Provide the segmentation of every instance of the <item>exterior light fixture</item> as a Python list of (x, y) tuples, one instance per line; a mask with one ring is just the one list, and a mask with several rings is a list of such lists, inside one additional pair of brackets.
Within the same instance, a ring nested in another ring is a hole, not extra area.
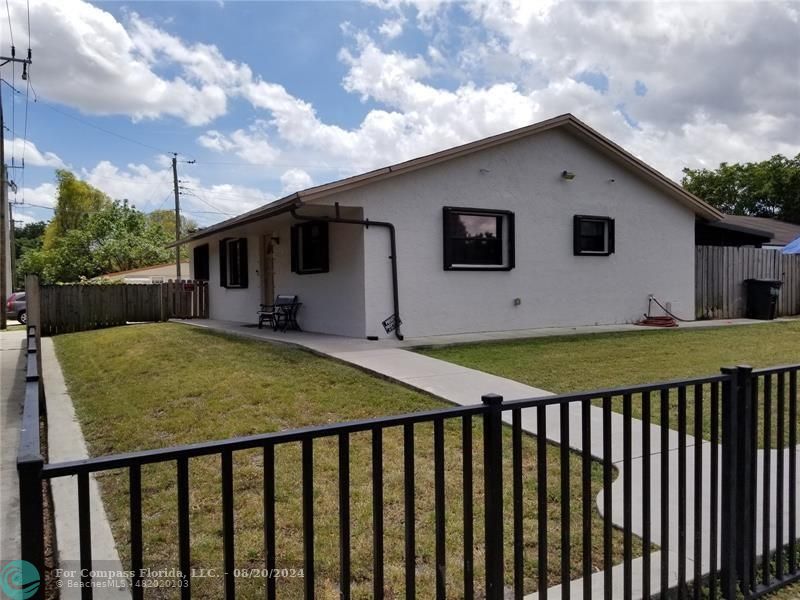
[(561, 177), (566, 180), (572, 180), (575, 178), (575, 174), (576, 173), (565, 170), (561, 172)]

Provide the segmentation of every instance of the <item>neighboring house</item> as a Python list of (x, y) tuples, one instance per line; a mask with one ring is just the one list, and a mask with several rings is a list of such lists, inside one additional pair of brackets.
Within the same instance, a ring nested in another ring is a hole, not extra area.
[[(177, 280), (177, 271), (175, 262), (168, 263), (130, 270), (104, 274), (94, 278), (96, 280), (102, 279), (127, 283), (161, 283), (170, 280)], [(190, 262), (186, 261), (181, 263), (181, 279), (189, 279), (190, 273)]]
[(707, 223), (698, 220), (696, 232), (697, 245), (724, 246), (751, 246), (763, 248), (781, 249), (792, 241), (800, 236), (800, 225), (790, 223), (771, 218), (750, 216), (732, 215), (724, 215), (721, 220)]
[[(271, 301), (276, 293), (297, 294), (303, 304), (298, 318), (305, 330), (358, 337), (387, 336), (398, 305), (404, 336), (500, 331), (542, 327), (636, 322), (648, 308), (648, 294), (653, 294), (681, 317), (694, 318), (695, 219), (716, 220), (723, 215), (569, 114), (533, 125), (325, 185), (313, 187), (202, 230), (179, 242), (191, 246), (192, 277), (208, 280), (211, 318), (255, 322), (258, 303)], [(392, 245), (392, 232), (396, 232), (396, 252)]]

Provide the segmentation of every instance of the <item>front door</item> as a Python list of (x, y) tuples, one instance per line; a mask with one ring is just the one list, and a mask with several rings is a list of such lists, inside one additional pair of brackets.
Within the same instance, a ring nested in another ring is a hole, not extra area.
[(273, 304), (275, 294), (274, 285), (274, 264), (273, 243), (272, 234), (266, 234), (263, 238), (262, 249), (263, 247), (261, 271), (262, 281), (262, 303), (267, 304)]

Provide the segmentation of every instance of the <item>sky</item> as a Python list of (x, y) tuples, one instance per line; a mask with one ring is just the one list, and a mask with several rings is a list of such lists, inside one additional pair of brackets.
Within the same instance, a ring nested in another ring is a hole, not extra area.
[(553, 0), (383, 0), (310, 2), (216, 1), (87, 2), (80, 0), (10, 0), (0, 11), (0, 54), (8, 55), (13, 40), (18, 57), (33, 49), (29, 79), (23, 82), (20, 67), (1, 67), (6, 161), (12, 167), (14, 215), (21, 222), (50, 219), (55, 199), (55, 169), (67, 168), (116, 199), (127, 199), (142, 211), (174, 207), (170, 155), (177, 152), (182, 211), (201, 225), (214, 223), (297, 190), (460, 144), (570, 112), (676, 181), (685, 167), (715, 168), (721, 162), (758, 161), (779, 153), (792, 157), (800, 152), (800, 2), (727, 1), (723, 2), (573, 2)]

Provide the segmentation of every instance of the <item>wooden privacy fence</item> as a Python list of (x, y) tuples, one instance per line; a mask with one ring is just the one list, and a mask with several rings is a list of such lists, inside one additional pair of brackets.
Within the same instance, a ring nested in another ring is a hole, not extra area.
[(102, 285), (80, 284), (54, 285), (39, 285), (37, 277), (29, 277), (26, 283), (28, 310), (32, 310), (31, 306), (39, 303), (41, 335), (50, 335), (122, 325), (130, 322), (165, 321), (171, 318), (208, 318), (208, 283), (203, 281), (172, 281), (156, 284), (124, 284)]
[(800, 255), (782, 254), (779, 250), (739, 247), (697, 246), (696, 251), (696, 317), (700, 319), (738, 318), (745, 317), (747, 305), (745, 280), (753, 278), (782, 280), (783, 284), (780, 291), (777, 308), (777, 316), (800, 315)]

